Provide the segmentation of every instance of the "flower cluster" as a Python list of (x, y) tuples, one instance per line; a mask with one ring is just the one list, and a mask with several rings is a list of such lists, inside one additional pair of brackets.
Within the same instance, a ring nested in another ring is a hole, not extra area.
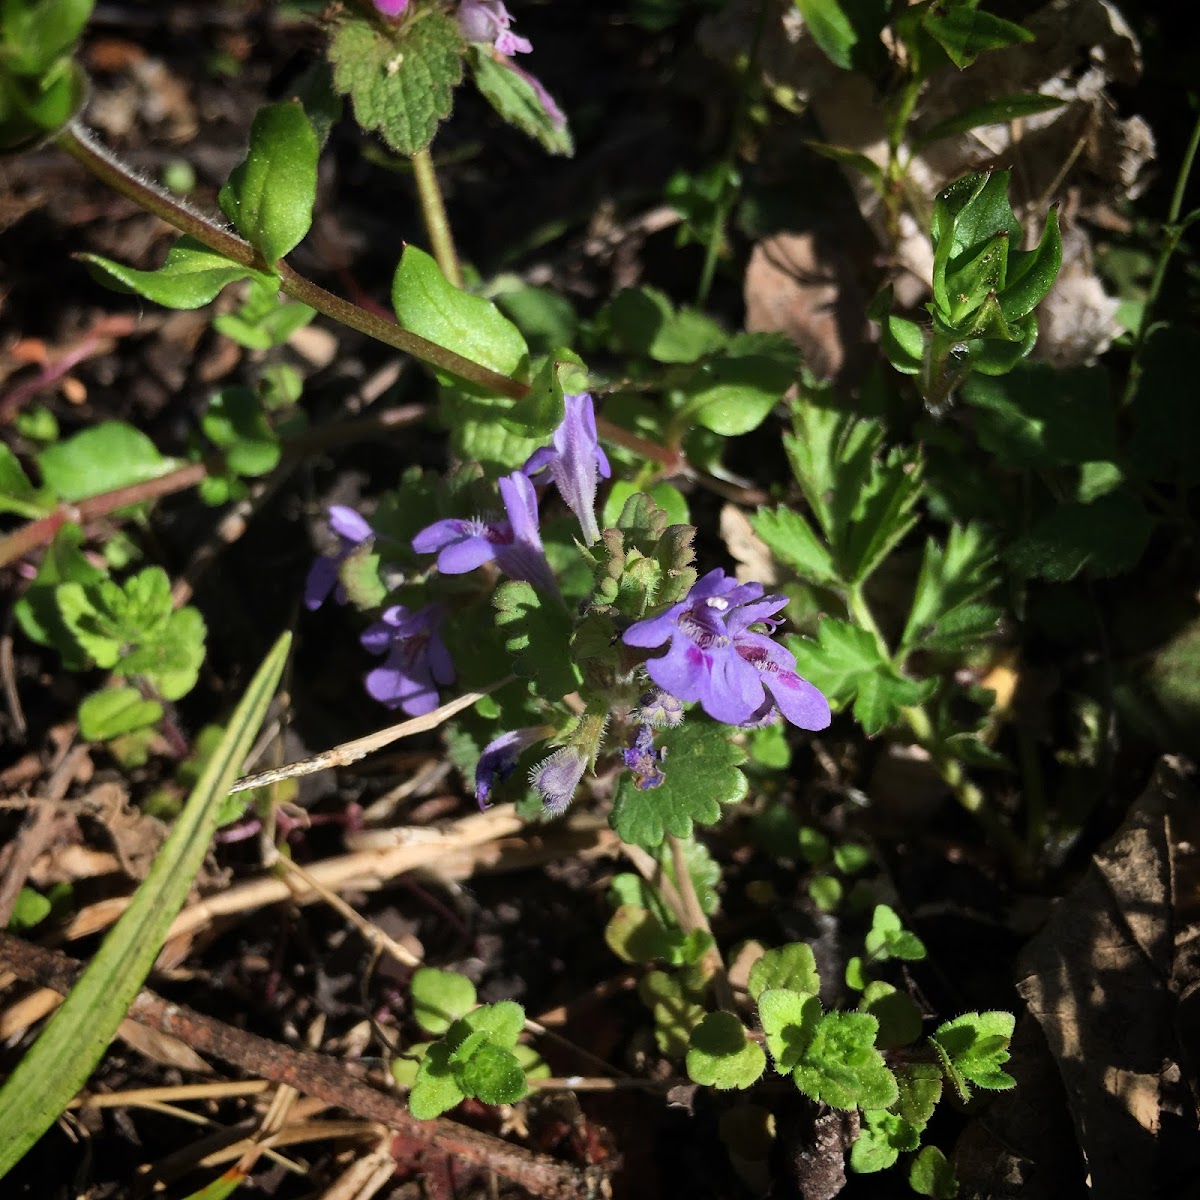
[(713, 569), (696, 582), (686, 598), (659, 615), (632, 624), (622, 636), (628, 646), (652, 649), (668, 643), (667, 653), (647, 661), (646, 670), (653, 682), (680, 701), (697, 702), (713, 718), (729, 725), (754, 726), (774, 719), (777, 711), (798, 728), (816, 731), (830, 725), (829, 704), (817, 689), (797, 674), (795, 656), (770, 638), (779, 622), (774, 616), (788, 603), (783, 595), (765, 595), (761, 583), (740, 584), (720, 569)]

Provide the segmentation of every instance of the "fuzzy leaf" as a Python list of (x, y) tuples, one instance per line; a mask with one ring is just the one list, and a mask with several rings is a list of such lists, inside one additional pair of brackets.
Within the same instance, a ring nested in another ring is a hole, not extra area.
[(88, 264), (99, 281), (122, 291), (131, 291), (163, 306), (176, 309), (195, 309), (210, 303), (228, 285), (241, 279), (255, 279), (270, 283), (272, 278), (224, 257), (186, 235), (173, 244), (162, 267), (153, 271), (140, 271), (93, 254), (80, 254), (80, 259)]
[(873, 915), (872, 927), (865, 939), (865, 947), (870, 958), (877, 962), (892, 959), (919, 961), (926, 957), (925, 947), (917, 936), (904, 929), (900, 917), (888, 905), (876, 905)]
[(747, 1037), (745, 1029), (736, 1016), (727, 1012), (715, 1012), (708, 1014), (692, 1032), (686, 1059), (687, 1074), (694, 1082), (722, 1090), (749, 1088), (759, 1079), (766, 1067), (766, 1055), (759, 1045)]
[(943, 1074), (937, 1063), (930, 1062), (910, 1061), (899, 1065), (896, 1070), (899, 1097), (893, 1108), (900, 1116), (919, 1129), (924, 1129), (934, 1111), (943, 1091)]
[(528, 1091), (525, 1073), (513, 1052), (490, 1042), (484, 1042), (457, 1071), (457, 1082), (466, 1094), (490, 1105), (513, 1103), (522, 1098)]
[(873, 1043), (878, 1027), (875, 1018), (865, 1014), (832, 1012), (822, 1018), (811, 1041), (792, 1072), (793, 1078), (800, 1091), (811, 1098), (841, 1109), (882, 1109), (890, 1107), (898, 1097), (897, 1081)]
[(319, 148), (315, 132), (301, 104), (293, 101), (261, 107), (253, 120), (247, 157), (234, 169), (219, 195), (220, 207), (242, 235), (260, 252), (267, 263), (272, 265), (297, 246), (310, 229), (316, 193)]
[(363, 21), (349, 21), (337, 28), (329, 47), (335, 90), (349, 96), (359, 126), (378, 132), (394, 151), (409, 157), (430, 145), (440, 121), (450, 114), (454, 89), (461, 80), (463, 43), (453, 17), (434, 8), (423, 7), (398, 29), (382, 29)]
[(423, 1030), (435, 1036), (443, 1035), (457, 1019), (462, 1017), (474, 1007), (476, 1000), (476, 989), (470, 980), (461, 974), (423, 966), (414, 973), (411, 984), (413, 1015)]
[(796, 993), (817, 994), (820, 989), (820, 980), (811, 946), (806, 943), (799, 942), (768, 950), (752, 965), (748, 979), (748, 991), (753, 999), (758, 1000), (762, 993), (770, 989), (782, 989)]
[(581, 678), (570, 651), (571, 617), (560, 602), (543, 599), (528, 581), (506, 581), (498, 587), (493, 598), (497, 626), (505, 637), (505, 645), (513, 660), (513, 669), (518, 675), (536, 678), (539, 696), (552, 702), (576, 690)]
[(819, 999), (814, 995), (787, 989), (767, 989), (757, 997), (759, 1018), (776, 1070), (783, 1075), (792, 1071), (801, 1060), (822, 1018), (822, 1009)]
[(437, 1042), (430, 1046), (419, 1064), (409, 1097), (409, 1109), (413, 1117), (422, 1120), (432, 1119), (455, 1107), (467, 1097), (458, 1082), (454, 1068), (450, 1060), (451, 1052), (445, 1042)]
[(901, 1117), (887, 1110), (869, 1110), (864, 1112), (859, 1136), (851, 1148), (850, 1163), (851, 1169), (857, 1173), (874, 1173), (891, 1167), (896, 1161), (900, 1152), (915, 1150), (919, 1144), (921, 1132)]
[(738, 768), (745, 760), (745, 752), (730, 741), (724, 728), (693, 719), (676, 728), (664, 731), (658, 744), (665, 752), (661, 769), (665, 778), (659, 787), (641, 790), (627, 772), (621, 776), (609, 821), (623, 840), (651, 850), (661, 844), (668, 832), (679, 838), (692, 837), (693, 821), (707, 826), (718, 822), (723, 806), (741, 801), (747, 791), (746, 779)]
[(940, 1026), (930, 1038), (941, 1059), (947, 1074), (965, 1100), (969, 1096), (964, 1080), (989, 1090), (1006, 1090), (1016, 1086), (1016, 1081), (1000, 1067), (1009, 1057), (1009, 1046), (1016, 1020), (1011, 1013), (997, 1011), (967, 1013)]

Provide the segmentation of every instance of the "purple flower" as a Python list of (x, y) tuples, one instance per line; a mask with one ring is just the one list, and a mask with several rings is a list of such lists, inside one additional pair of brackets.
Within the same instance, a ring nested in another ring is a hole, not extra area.
[(521, 469), (531, 479), (548, 472), (563, 499), (580, 522), (586, 544), (593, 545), (600, 537), (595, 515), (595, 498), (599, 477), (608, 478), (611, 472), (608, 460), (598, 441), (592, 396), (583, 394), (565, 396), (565, 417), (553, 433), (553, 445), (536, 450)]
[(803, 729), (821, 730), (830, 724), (830, 707), (818, 690), (798, 675), (793, 654), (750, 627), (760, 624), (772, 632), (779, 622), (773, 615), (786, 605), (786, 596), (765, 595), (761, 583), (739, 584), (718, 568), (699, 579), (686, 598), (657, 616), (634, 623), (622, 636), (630, 646), (654, 648), (670, 642), (666, 653), (647, 662), (646, 667), (652, 681), (681, 701), (696, 701), (714, 719), (732, 725), (762, 722), (776, 706), (787, 720)]
[(413, 549), (419, 553), (438, 553), (437, 567), (444, 574), (465, 574), (490, 561), (495, 561), (500, 570), (512, 579), (527, 580), (541, 590), (557, 594), (557, 587), (545, 556), (538, 527), (537, 499), (534, 487), (522, 472), (499, 479), (499, 486), (508, 519), (489, 519), (485, 517), (440, 520), (420, 531), (412, 540)]
[(533, 49), (529, 41), (510, 32), (512, 20), (502, 0), (461, 0), (457, 14), (460, 31), (468, 41), (491, 44), (502, 56), (511, 57), (517, 53), (528, 53)]
[(487, 809), (494, 786), (508, 778), (515, 769), (518, 758), (523, 750), (549, 736), (554, 731), (548, 726), (524, 728), (502, 734), (485, 747), (477, 763), (475, 774), (475, 795), (481, 811)]
[(568, 807), (581, 780), (587, 764), (587, 758), (583, 751), (574, 746), (565, 746), (556, 751), (532, 769), (529, 778), (530, 783), (542, 796), (544, 813), (549, 816), (558, 816)]
[(400, 707), (409, 716), (420, 716), (430, 712), (440, 704), (437, 686), (454, 683), (455, 673), (449, 653), (438, 631), (444, 614), (439, 606), (431, 605), (414, 612), (398, 604), (384, 611), (380, 620), (366, 629), (361, 636), (361, 644), (372, 653), (389, 655), (384, 665), (373, 670), (366, 676), (366, 689), (371, 696), (390, 708)]
[(644, 724), (639, 727), (630, 748), (621, 752), (625, 763), (634, 776), (636, 787), (641, 790), (648, 790), (656, 788), (664, 782), (665, 776), (659, 767), (664, 751), (655, 749), (653, 729), (648, 725)]
[(375, 8), (382, 14), (389, 17), (396, 17), (402, 14), (408, 6), (410, 0), (373, 0)]
[(639, 697), (638, 703), (632, 714), (636, 721), (654, 728), (666, 728), (678, 726), (683, 720), (683, 710), (681, 702), (675, 697), (658, 687), (648, 690)]
[(339, 541), (339, 546), (333, 555), (322, 555), (313, 562), (306, 579), (304, 601), (306, 608), (314, 612), (335, 589), (338, 603), (346, 603), (345, 591), (338, 582), (338, 576), (341, 565), (357, 547), (373, 536), (373, 531), (364, 518), (354, 510), (346, 506), (334, 505), (329, 508), (329, 523)]

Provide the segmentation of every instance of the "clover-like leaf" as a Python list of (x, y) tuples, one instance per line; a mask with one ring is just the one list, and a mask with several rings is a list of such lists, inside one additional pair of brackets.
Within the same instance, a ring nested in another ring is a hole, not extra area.
[(694, 719), (660, 735), (663, 781), (658, 787), (642, 790), (628, 772), (622, 776), (614, 800), (609, 822), (623, 840), (651, 850), (661, 844), (668, 833), (683, 839), (692, 836), (694, 822), (710, 826), (719, 820), (723, 806), (741, 801), (749, 787), (739, 767), (745, 760), (745, 752), (731, 741), (721, 727)]
[(463, 42), (453, 16), (432, 7), (421, 7), (399, 28), (382, 28), (365, 21), (349, 20), (338, 27), (328, 48), (336, 91), (350, 98), (356, 119), (361, 128), (377, 131), (396, 152), (409, 157), (430, 145), (440, 121), (450, 114), (454, 89), (462, 79)]
[(916, 935), (904, 929), (901, 919), (888, 905), (876, 905), (872, 920), (872, 927), (865, 939), (865, 947), (868, 954), (875, 962), (890, 959), (899, 959), (909, 961), (918, 961), (925, 958), (926, 952), (924, 945)]
[(820, 991), (820, 980), (812, 947), (808, 943), (799, 942), (768, 950), (752, 965), (748, 979), (748, 992), (755, 1001), (768, 989), (784, 989), (793, 992), (815, 995)]
[(563, 604), (544, 598), (526, 580), (507, 581), (497, 589), (493, 599), (497, 614), (496, 623), (505, 638), (505, 646), (513, 660), (513, 669), (517, 674), (536, 678), (539, 695), (546, 700), (556, 700), (576, 690), (580, 683), (580, 675), (570, 652), (571, 620)]
[(476, 990), (471, 981), (461, 974), (423, 966), (414, 973), (411, 983), (413, 1015), (423, 1030), (436, 1036), (444, 1034), (452, 1024), (470, 1011), (476, 1003)]
[(792, 1071), (801, 1060), (813, 1038), (822, 1018), (822, 1007), (817, 996), (786, 989), (767, 989), (757, 997), (760, 1024), (777, 1071), (782, 1074)]
[(246, 239), (258, 249), (267, 263), (273, 265), (296, 246), (309, 231), (316, 192), (319, 147), (315, 131), (301, 103), (292, 101), (268, 105), (260, 109), (253, 120), (247, 157), (235, 168), (219, 195), (220, 207)]
[(697, 1083), (723, 1090), (748, 1088), (759, 1079), (766, 1067), (766, 1055), (759, 1045), (747, 1037), (746, 1030), (736, 1016), (727, 1012), (715, 1012), (708, 1014), (692, 1032), (686, 1062), (687, 1076)]
[(887, 1110), (866, 1110), (863, 1115), (859, 1136), (851, 1147), (850, 1168), (857, 1173), (873, 1173), (886, 1169), (895, 1163), (900, 1152), (915, 1150), (920, 1142), (920, 1131), (901, 1117)]
[(898, 1099), (897, 1082), (873, 1043), (879, 1026), (875, 1018), (866, 1014), (834, 1012), (824, 1015), (792, 1073), (793, 1079), (800, 1091), (811, 1098), (841, 1109), (886, 1109)]
[(1015, 1078), (999, 1068), (1009, 1057), (1009, 1046), (1015, 1024), (1014, 1015), (1001, 1011), (967, 1013), (943, 1024), (929, 1038), (941, 1059), (944, 1070), (965, 1101), (969, 1096), (967, 1081), (988, 1090), (1006, 1090), (1016, 1086)]

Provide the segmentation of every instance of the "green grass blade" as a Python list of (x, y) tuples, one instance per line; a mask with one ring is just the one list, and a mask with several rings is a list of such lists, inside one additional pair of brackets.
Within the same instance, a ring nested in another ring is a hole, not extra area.
[(103, 1055), (157, 957), (170, 926), (182, 906), (214, 833), (217, 814), (253, 743), (275, 691), (290, 648), (290, 635), (283, 635), (266, 657), (242, 698), (215, 753), (205, 767), (172, 832), (130, 905), (51, 1020), (0, 1090), (0, 1178), (18, 1162), (78, 1093)]

